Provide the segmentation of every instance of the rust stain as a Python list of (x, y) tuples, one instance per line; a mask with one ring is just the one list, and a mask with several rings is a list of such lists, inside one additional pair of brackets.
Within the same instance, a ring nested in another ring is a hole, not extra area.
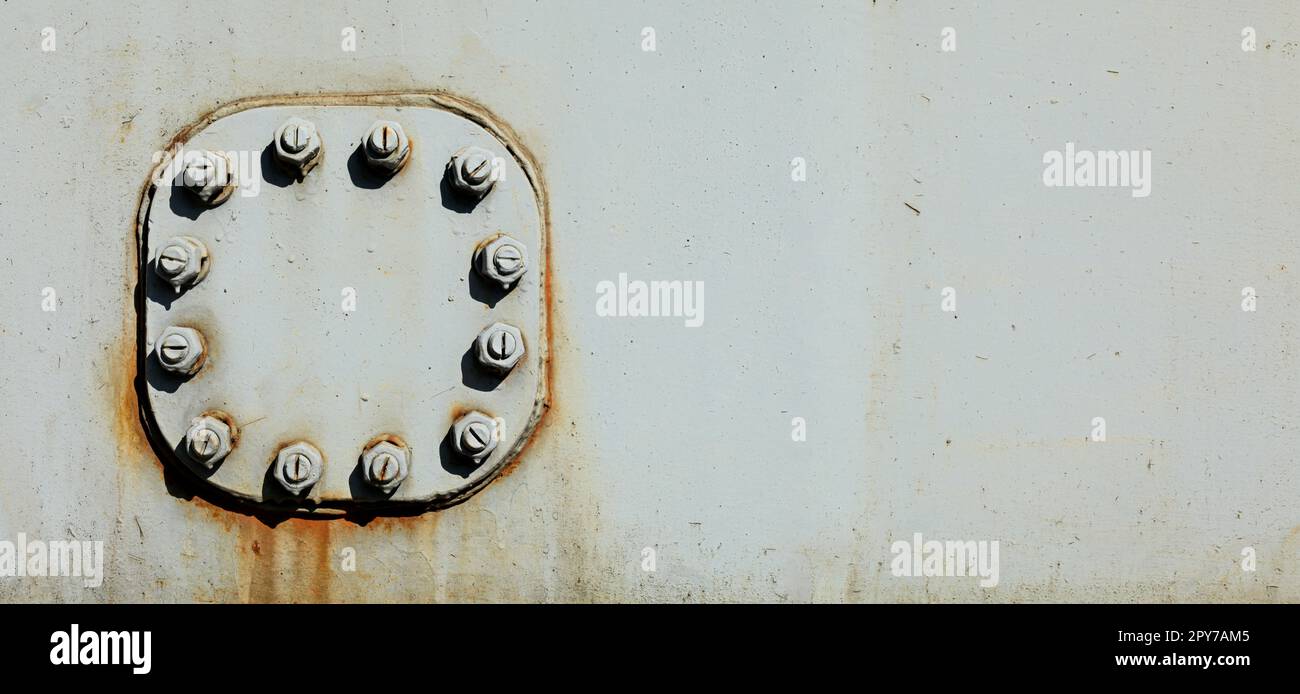
[(376, 436), (370, 440), (363, 446), (363, 450), (368, 449), (380, 443), (391, 443), (399, 447), (405, 448), (409, 448), (409, 446), (403, 437), (395, 434), (384, 433)]
[(475, 410), (474, 406), (459, 402), (456, 402), (451, 404), (449, 408), (450, 416), (448, 419), (448, 424), (457, 420), (463, 416)]
[(231, 445), (233, 447), (238, 445), (241, 437), (242, 432), (231, 415), (221, 410), (214, 409), (203, 412), (203, 416), (207, 416), (212, 417), (226, 424), (230, 431)]
[[(536, 440), (545, 436), (554, 417), (549, 416), (556, 405), (555, 388), (556, 369), (554, 332), (556, 328), (554, 305), (555, 295), (553, 283), (553, 238), (549, 205), (542, 204), (542, 210), (546, 245), (544, 271), (542, 280), (544, 301), (543, 310), (545, 318), (543, 328), (545, 335), (543, 340), (544, 350), (541, 360), (544, 372), (544, 394), (537, 403), (540, 411), (530, 435), (525, 438), (523, 444), (515, 453), (512, 459), (494, 475), (494, 479), (508, 477), (514, 473)], [(534, 187), (543, 185), (540, 176)], [(543, 190), (540, 195), (543, 200), (548, 198)]]
[(112, 425), (117, 443), (118, 460), (134, 461), (151, 448), (140, 422), (140, 405), (135, 385), (136, 371), (133, 365), (136, 355), (137, 347), (132, 335), (128, 333), (123, 343), (110, 358), (111, 362), (107, 371), (113, 380), (110, 390), (110, 410), (113, 415)]
[[(543, 411), (531, 433), (524, 441), (522, 445), (514, 455), (495, 475), (493, 479), (502, 479), (510, 476), (517, 470), (529, 451), (539, 439), (547, 438), (554, 422), (564, 419), (553, 413), (556, 409), (557, 403), (552, 399), (542, 403)], [(554, 392), (552, 385), (555, 375), (553, 358), (549, 352), (546, 358), (551, 363), (546, 370), (546, 378), (549, 382), (547, 388), (548, 392)], [(546, 325), (551, 326), (552, 322), (548, 320)]]
[[(346, 527), (305, 518), (291, 518), (266, 514), (255, 516), (232, 514), (197, 497), (189, 507), (203, 511), (219, 524), (235, 549), (234, 601), (257, 603), (290, 602), (320, 603), (338, 600), (336, 574), (343, 547), (353, 542), (334, 542), (336, 529)], [(206, 596), (195, 594), (195, 601), (204, 601)], [(353, 589), (362, 590), (364, 585), (356, 584)]]
[(331, 601), (334, 576), (333, 560), (334, 548), (331, 542), (332, 525), (294, 518), (277, 527), (245, 523), (239, 528), (237, 542), (247, 551), (241, 551), (239, 576), (248, 583), (240, 587), (242, 600), (253, 603), (294, 602), (318, 603)]
[(109, 410), (113, 414), (113, 427), (118, 450), (118, 460), (135, 460), (138, 453), (151, 450), (140, 419), (140, 402), (137, 396), (136, 384), (139, 337), (136, 333), (139, 328), (138, 311), (142, 306), (142, 289), (137, 286), (135, 269), (139, 267), (139, 253), (138, 232), (149, 190), (149, 184), (147, 180), (138, 197), (136, 207), (140, 216), (133, 224), (130, 237), (135, 242), (127, 244), (126, 255), (132, 272), (128, 272), (124, 280), (125, 293), (135, 299), (124, 306), (122, 318), (122, 337), (115, 351), (111, 352), (109, 368), (105, 370), (112, 380), (110, 391), (111, 400)]
[(519, 466), (522, 461), (525, 454), (532, 446), (533, 438), (540, 432), (540, 428), (535, 433), (534, 437), (530, 437), (519, 451), (518, 454), (499, 470), (495, 476), (498, 480), (511, 476)]
[(435, 513), (419, 514), (375, 516), (367, 518), (355, 516), (350, 519), (360, 527), (373, 528), (381, 532), (409, 531), (413, 532), (417, 530), (421, 533), (432, 533), (436, 528), (440, 515)]

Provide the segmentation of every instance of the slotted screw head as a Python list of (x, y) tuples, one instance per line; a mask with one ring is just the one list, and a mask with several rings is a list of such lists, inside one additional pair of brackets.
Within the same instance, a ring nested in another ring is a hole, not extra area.
[(398, 144), (398, 137), (391, 125), (383, 124), (373, 130), (370, 134), (368, 145), (375, 154), (382, 157), (387, 157), (397, 150)]
[(207, 274), (209, 256), (206, 246), (196, 238), (191, 236), (179, 236), (169, 239), (157, 255), (155, 265), (158, 274), (178, 292), (185, 286), (197, 283)]
[(205, 358), (205, 347), (203, 339), (199, 332), (189, 327), (174, 326), (164, 329), (157, 339), (155, 345), (155, 352), (161, 367), (174, 373), (189, 374), (196, 373), (203, 365)]
[(477, 185), (486, 181), (491, 174), (491, 160), (484, 150), (474, 150), (469, 152), (460, 160), (462, 175), (467, 182)]
[(491, 430), (486, 424), (479, 422), (475, 422), (468, 425), (462, 433), (461, 440), (462, 448), (472, 454), (477, 454), (482, 452), (489, 444), (491, 440)]
[(447, 178), (452, 187), (463, 196), (478, 200), (488, 194), (496, 183), (493, 164), (496, 159), (495, 154), (489, 150), (475, 146), (467, 146), (454, 153), (449, 162), (446, 171)]
[(508, 324), (498, 322), (486, 327), (475, 340), (475, 349), (478, 362), (484, 367), (502, 373), (508, 372), (518, 363), (525, 353), (525, 346), (519, 329)]
[(286, 456), (285, 469), (285, 478), (290, 481), (296, 483), (300, 483), (309, 477), (311, 470), (311, 461), (304, 453), (296, 452)]
[(287, 123), (281, 135), (281, 145), (288, 153), (300, 153), (308, 146), (314, 133), (314, 127), (304, 122), (294, 121)]
[(393, 121), (376, 121), (364, 137), (362, 150), (367, 164), (383, 173), (394, 174), (406, 164), (411, 151), (410, 142), (400, 125)]
[(191, 347), (189, 341), (183, 336), (179, 334), (172, 334), (167, 336), (162, 340), (159, 351), (160, 357), (165, 364), (174, 366), (182, 362), (188, 357)]
[(191, 150), (185, 154), (183, 171), (180, 178), (182, 185), (203, 203), (210, 207), (218, 205), (228, 199), (236, 187), (236, 162), (232, 155), (203, 150)]
[(190, 451), (196, 458), (205, 460), (211, 457), (215, 453), (219, 446), (219, 441), (218, 434), (210, 428), (202, 428), (195, 432), (189, 441), (190, 447)]
[(178, 244), (166, 246), (159, 255), (158, 264), (159, 271), (166, 277), (175, 277), (183, 270), (189, 261), (190, 254), (186, 247)]
[(497, 270), (504, 275), (511, 275), (518, 271), (523, 263), (523, 255), (519, 247), (512, 244), (504, 244), (497, 248), (493, 255), (492, 260)]
[(372, 463), (372, 471), (374, 479), (378, 482), (383, 483), (391, 482), (396, 477), (398, 469), (398, 464), (396, 459), (391, 453), (382, 453)]
[(519, 241), (502, 233), (481, 242), (474, 255), (474, 264), (480, 276), (501, 285), (503, 289), (507, 289), (521, 278), (527, 271), (527, 257), (524, 245)]
[(277, 130), (273, 140), (273, 148), (276, 161), (282, 168), (300, 180), (320, 162), (323, 152), (323, 142), (313, 122), (297, 117), (290, 117)]
[(295, 494), (302, 492), (316, 483), (320, 478), (322, 471), (322, 458), (318, 449), (304, 441), (300, 441), (283, 448), (279, 451), (273, 470), (274, 477), (285, 489)]
[(489, 350), (493, 357), (497, 359), (503, 359), (513, 354), (516, 349), (516, 340), (513, 334), (505, 330), (498, 330), (491, 335), (488, 341)]
[(203, 415), (194, 419), (186, 434), (186, 453), (193, 461), (210, 469), (226, 457), (232, 451), (233, 441), (231, 425), (222, 419), (211, 415)]
[(457, 453), (478, 464), (486, 459), (499, 444), (500, 433), (497, 421), (480, 411), (471, 411), (457, 420), (452, 429), (452, 444)]
[(391, 440), (382, 440), (367, 447), (362, 456), (362, 469), (365, 482), (382, 491), (389, 492), (397, 488), (406, 478), (409, 472), (410, 450), (404, 446)]

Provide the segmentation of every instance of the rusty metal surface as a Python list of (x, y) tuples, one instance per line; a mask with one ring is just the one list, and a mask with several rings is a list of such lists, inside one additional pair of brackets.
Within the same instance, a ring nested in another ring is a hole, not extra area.
[[(399, 0), (365, 11), (343, 2), (314, 3), (304, 23), (272, 22), (266, 3), (5, 3), (0, 143), (3, 148), (0, 274), (0, 537), (105, 540), (104, 584), (56, 579), (0, 580), (0, 599), (22, 601), (1300, 601), (1295, 328), (1295, 217), (1297, 10), (1282, 0), (1253, 3), (1250, 13), (1224, 3), (975, 3), (829, 2), (792, 9), (785, 3), (422, 2)], [(137, 214), (152, 156), (213, 110), (253, 95), (451, 93), (479, 105), (529, 146), (545, 181), (551, 227), (550, 410), (513, 467), (466, 502), (435, 512), (392, 518), (357, 515), (327, 521), (244, 510), (214, 499), (159, 459), (143, 429), (137, 392)], [(1154, 193), (1044, 189), (1041, 157), (1067, 142), (1155, 152)], [(891, 576), (891, 542), (913, 535), (1002, 541), (1001, 584)], [(596, 286), (623, 273), (636, 280), (705, 281), (708, 318), (696, 329), (679, 320), (599, 317)], [(1238, 309), (1243, 285), (1259, 290), (1258, 312)], [(1260, 51), (1241, 52), (1241, 28), (1260, 31)], [(1087, 440), (1093, 417), (1107, 417), (1108, 441)], [(958, 51), (938, 50), (944, 26), (957, 27)], [(941, 312), (940, 291), (955, 286), (960, 309)], [(58, 50), (40, 50), (42, 27), (58, 29)], [(1240, 570), (1242, 548), (1258, 551), (1258, 572)], [(791, 158), (807, 161), (808, 181), (791, 181)], [(807, 441), (791, 441), (791, 418), (807, 421)], [(340, 50), (340, 31), (355, 28), (357, 51)], [(641, 50), (646, 26), (656, 28), (657, 51)], [(45, 287), (57, 294), (57, 311), (41, 311)]]

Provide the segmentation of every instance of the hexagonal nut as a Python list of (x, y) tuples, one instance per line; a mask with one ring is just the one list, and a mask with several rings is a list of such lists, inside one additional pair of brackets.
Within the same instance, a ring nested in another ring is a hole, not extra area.
[(452, 426), (451, 441), (453, 448), (457, 453), (475, 464), (480, 463), (490, 455), (499, 444), (500, 429), (496, 420), (479, 411), (471, 411), (458, 419)]
[(296, 117), (291, 117), (275, 131), (273, 143), (275, 159), (284, 170), (299, 179), (303, 178), (320, 162), (323, 151), (323, 141), (316, 127), (312, 122)]
[(235, 159), (230, 153), (220, 153), (204, 150), (192, 150), (185, 153), (184, 166), (180, 177), (182, 185), (204, 204), (210, 207), (219, 205), (229, 198), (235, 189), (237, 180)]
[(404, 166), (409, 158), (411, 149), (410, 142), (401, 125), (393, 121), (381, 121), (375, 122), (367, 132), (361, 147), (366, 163), (377, 172), (389, 175), (394, 174)]
[(162, 247), (155, 258), (155, 270), (159, 276), (170, 284), (179, 293), (183, 287), (196, 284), (206, 276), (210, 265), (207, 247), (197, 238), (190, 236), (176, 236), (168, 240)]
[(162, 367), (169, 372), (186, 375), (193, 375), (202, 367), (206, 360), (206, 345), (201, 333), (192, 328), (181, 326), (169, 326), (160, 333), (154, 344), (155, 355)]
[(504, 234), (500, 234), (491, 238), (479, 246), (475, 253), (475, 268), (483, 278), (501, 285), (503, 289), (507, 289), (521, 278), (527, 272), (527, 254), (523, 243)]
[(279, 450), (273, 469), (273, 477), (291, 494), (299, 494), (310, 488), (320, 479), (323, 468), (323, 459), (319, 450), (307, 441), (298, 441)]
[(233, 448), (233, 433), (231, 425), (222, 419), (215, 416), (205, 414), (193, 419), (185, 438), (185, 452), (192, 461), (208, 469), (212, 469), (229, 455)]
[(476, 358), (480, 365), (488, 369), (502, 373), (507, 373), (518, 363), (525, 353), (525, 345), (519, 328), (499, 322), (486, 327), (477, 337), (475, 343)]
[(473, 199), (483, 199), (493, 188), (497, 179), (497, 168), (494, 164), (497, 158), (495, 153), (481, 147), (467, 146), (454, 153), (447, 164), (445, 175), (452, 188), (463, 196)]
[(379, 491), (389, 492), (394, 491), (409, 475), (410, 451), (404, 446), (385, 440), (371, 445), (363, 452), (361, 460), (364, 480)]

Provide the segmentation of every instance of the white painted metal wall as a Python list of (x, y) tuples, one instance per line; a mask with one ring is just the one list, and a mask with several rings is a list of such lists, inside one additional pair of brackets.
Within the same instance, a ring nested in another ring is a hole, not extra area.
[[(894, 2), (317, 2), (288, 7), (240, 0), (221, 3), (6, 3), (0, 10), (0, 150), (6, 154), (0, 215), (0, 538), (104, 539), (105, 581), (92, 590), (71, 579), (0, 578), (0, 599), (24, 601), (1291, 601), (1300, 598), (1296, 398), (1297, 208), (1300, 12), (1292, 2)], [(491, 108), (536, 155), (551, 199), (553, 407), (518, 466), (462, 505), (419, 516), (358, 522), (259, 517), (213, 505), (166, 469), (144, 439), (135, 405), (135, 219), (153, 154), (204, 113), (239, 99), (262, 95), (444, 90)], [(1151, 196), (1137, 199), (1124, 188), (1046, 188), (1043, 155), (1071, 143), (1088, 150), (1151, 150)], [(929, 538), (1000, 541), (1000, 583), (992, 589), (963, 577), (893, 577), (891, 542)], [(597, 285), (628, 278), (704, 282), (704, 320), (598, 317)], [(1257, 291), (1257, 311), (1242, 311), (1242, 288)], [(955, 289), (957, 311), (941, 310), (942, 288)], [(792, 441), (793, 417), (806, 420), (807, 441)], [(57, 312), (42, 311), (44, 288), (56, 290)], [(356, 52), (341, 49), (345, 27), (356, 28)], [(1243, 51), (1243, 27), (1257, 32), (1257, 51)], [(955, 29), (956, 51), (941, 51), (944, 27)], [(1092, 441), (1094, 417), (1106, 419), (1106, 441)], [(1256, 550), (1257, 571), (1241, 569), (1245, 547)], [(56, 50), (42, 51), (43, 28), (55, 28)], [(791, 180), (794, 158), (806, 161), (807, 180)], [(345, 548), (355, 549), (356, 571), (343, 570)], [(644, 51), (644, 27), (654, 28), (655, 51)]]

